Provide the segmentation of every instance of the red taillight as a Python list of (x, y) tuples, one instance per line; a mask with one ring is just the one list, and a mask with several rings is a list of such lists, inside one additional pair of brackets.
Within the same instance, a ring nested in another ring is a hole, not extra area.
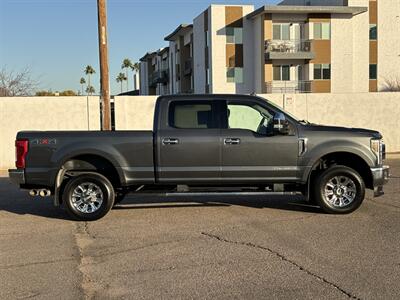
[(28, 152), (28, 140), (16, 140), (15, 144), (16, 148), (16, 167), (19, 168), (25, 168), (25, 159), (26, 155)]

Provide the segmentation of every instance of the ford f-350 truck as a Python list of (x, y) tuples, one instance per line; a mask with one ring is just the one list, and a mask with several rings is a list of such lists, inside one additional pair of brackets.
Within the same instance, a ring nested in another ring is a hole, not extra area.
[(383, 195), (383, 186), (388, 180), (389, 168), (383, 164), (385, 157), (385, 147), (380, 133), (372, 130), (315, 125), (308, 122), (299, 120), (272, 103), (256, 96), (242, 95), (181, 95), (159, 97), (156, 102), (153, 131), (19, 131), (16, 138), (16, 169), (8, 170), (11, 180), (24, 189), (29, 189), (31, 195), (54, 196), (54, 203), (57, 207), (63, 204), (71, 215), (80, 220), (95, 220), (102, 217), (129, 192), (210, 192), (215, 191), (278, 192), (302, 193), (307, 200), (319, 206), (327, 213), (349, 213), (357, 209), (363, 201), (366, 188), (373, 190), (375, 196)]

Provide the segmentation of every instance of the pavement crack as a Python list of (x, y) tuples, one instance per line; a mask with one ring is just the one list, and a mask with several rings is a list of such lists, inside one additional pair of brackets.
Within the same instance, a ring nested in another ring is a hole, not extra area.
[(82, 276), (81, 288), (83, 295), (84, 299), (94, 299), (96, 291), (99, 287), (90, 276), (90, 268), (93, 263), (93, 257), (85, 255), (85, 250), (93, 241), (94, 237), (90, 235), (89, 230), (89, 225), (87, 221), (82, 223), (77, 223), (76, 228), (75, 239), (79, 254), (79, 261), (78, 268)]
[(298, 269), (303, 272), (328, 285), (337, 290), (349, 298), (354, 299), (362, 299), (349, 292), (344, 289), (320, 275), (316, 274), (302, 266), (296, 262), (288, 258), (282, 254), (270, 248), (263, 246), (257, 245), (253, 243), (249, 242), (244, 242), (229, 240), (214, 234), (209, 233), (205, 232), (201, 232), (201, 234), (207, 237), (226, 243), (239, 245), (259, 249), (264, 250), (275, 256), (281, 260), (290, 264)]
[(75, 259), (73, 258), (68, 258), (66, 259), (58, 259), (45, 261), (41, 261), (31, 262), (19, 264), (8, 265), (0, 266), (0, 270), (11, 269), (25, 267), (37, 265), (51, 264), (61, 262), (71, 261)]

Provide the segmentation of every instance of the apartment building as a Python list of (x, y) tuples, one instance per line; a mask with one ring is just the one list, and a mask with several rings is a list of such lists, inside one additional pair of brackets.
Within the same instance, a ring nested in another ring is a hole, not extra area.
[(181, 24), (171, 33), (165, 37), (165, 41), (169, 42), (170, 56), (170, 61), (169, 65), (170, 71), (170, 94), (187, 93), (192, 93), (194, 88), (193, 73), (193, 24)]
[(304, 93), (332, 93), (375, 92), (384, 89), (386, 80), (400, 79), (400, 0), (285, 0), (277, 5), (260, 7), (256, 9), (251, 5), (212, 5), (195, 18), (192, 25), (181, 25), (164, 39), (169, 41), (170, 56), (169, 73), (169, 93)]
[(169, 47), (165, 47), (153, 52), (149, 52), (144, 55), (140, 60), (140, 69), (139, 73), (140, 83), (140, 95), (161, 95), (170, 94), (174, 92), (170, 90), (169, 51)]

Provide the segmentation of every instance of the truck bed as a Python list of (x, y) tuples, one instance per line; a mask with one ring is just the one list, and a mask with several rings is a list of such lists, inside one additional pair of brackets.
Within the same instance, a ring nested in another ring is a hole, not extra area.
[(65, 161), (76, 158), (87, 153), (97, 154), (106, 159), (114, 166), (120, 177), (121, 185), (129, 185), (134, 182), (136, 183), (154, 183), (153, 140), (153, 131), (23, 131), (18, 133), (17, 139), (27, 139), (29, 142), (29, 151), (26, 158), (26, 181), (33, 185), (37, 184), (40, 185), (53, 186), (58, 171)]

